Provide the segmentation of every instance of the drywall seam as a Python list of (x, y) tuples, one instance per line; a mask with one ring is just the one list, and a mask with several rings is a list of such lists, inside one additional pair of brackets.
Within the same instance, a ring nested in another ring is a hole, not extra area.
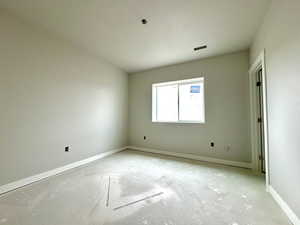
[(172, 156), (189, 159), (195, 160), (208, 162), (215, 163), (219, 164), (232, 166), (250, 169), (252, 169), (252, 163), (241, 162), (225, 160), (214, 158), (201, 156), (193, 154), (180, 153), (176, 152), (171, 152), (153, 149), (140, 147), (132, 146), (128, 146), (129, 149), (138, 150), (140, 151), (153, 153), (167, 155)]
[(72, 163), (64, 166), (35, 175), (26, 178), (10, 183), (0, 186), (0, 195), (14, 190), (30, 184), (41, 180), (61, 173), (74, 168), (90, 163), (94, 161), (108, 156), (124, 150), (128, 148), (127, 147), (123, 147), (123, 148), (113, 150), (96, 155), (89, 158)]
[(269, 186), (268, 190), (272, 196), (281, 208), (286, 214), (290, 220), (294, 225), (300, 225), (300, 220), (297, 216), (289, 206), (282, 198), (272, 186)]

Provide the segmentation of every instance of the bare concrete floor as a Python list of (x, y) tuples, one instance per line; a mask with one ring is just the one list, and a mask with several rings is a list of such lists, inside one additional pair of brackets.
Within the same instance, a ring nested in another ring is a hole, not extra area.
[(0, 196), (0, 224), (15, 225), (161, 225), (290, 225), (287, 218), (269, 194), (265, 192), (264, 181), (261, 177), (254, 175), (248, 170), (205, 163), (132, 151), (124, 151), (88, 165), (42, 181), (34, 184)]

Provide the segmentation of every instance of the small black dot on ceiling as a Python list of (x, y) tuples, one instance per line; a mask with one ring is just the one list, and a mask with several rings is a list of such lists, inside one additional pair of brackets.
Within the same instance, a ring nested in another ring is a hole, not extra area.
[(143, 19), (141, 20), (142, 24), (147, 24), (149, 22), (145, 19)]

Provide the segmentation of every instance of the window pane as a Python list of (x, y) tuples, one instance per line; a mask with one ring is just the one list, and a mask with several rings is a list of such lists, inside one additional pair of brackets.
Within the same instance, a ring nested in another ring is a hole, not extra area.
[(156, 94), (157, 106), (156, 104), (157, 110), (157, 120), (160, 121), (177, 121), (178, 119), (178, 94), (177, 85), (168, 85), (170, 86), (165, 86), (157, 87), (156, 90)]
[(197, 121), (204, 122), (204, 96), (203, 83), (199, 83), (187, 84), (183, 84), (179, 86), (179, 120), (188, 121)]

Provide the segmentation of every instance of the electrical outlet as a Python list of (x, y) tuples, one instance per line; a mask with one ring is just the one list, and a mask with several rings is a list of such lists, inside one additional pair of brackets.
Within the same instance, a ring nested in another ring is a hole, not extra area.
[(66, 146), (65, 148), (65, 152), (69, 152), (70, 150), (70, 146)]

